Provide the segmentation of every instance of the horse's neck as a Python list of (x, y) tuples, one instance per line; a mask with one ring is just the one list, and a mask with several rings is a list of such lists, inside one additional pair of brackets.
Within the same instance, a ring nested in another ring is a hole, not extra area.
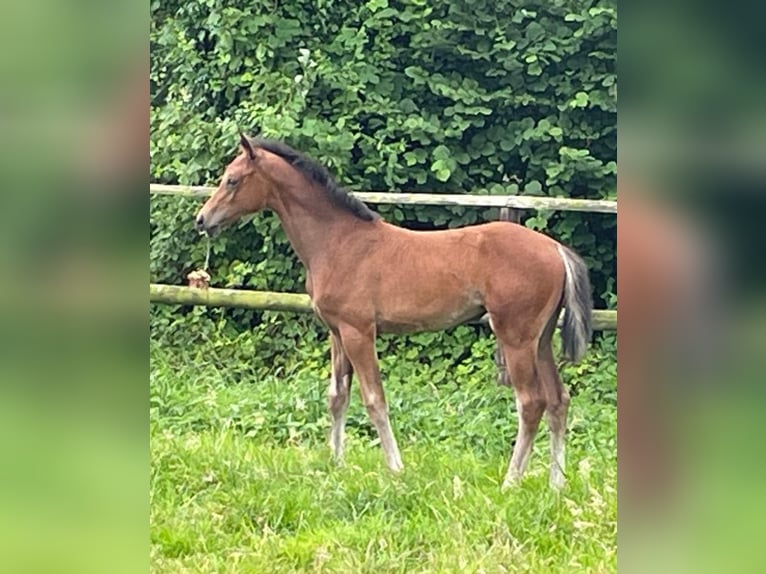
[(281, 189), (270, 207), (279, 217), (286, 235), (297, 255), (309, 270), (318, 262), (331, 256), (340, 239), (354, 223), (354, 216), (332, 204), (330, 200), (320, 191), (310, 187), (292, 186)]

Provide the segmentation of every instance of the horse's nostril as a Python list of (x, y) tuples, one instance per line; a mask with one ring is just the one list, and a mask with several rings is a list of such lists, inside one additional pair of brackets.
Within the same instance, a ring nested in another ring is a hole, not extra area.
[(196, 220), (196, 225), (199, 229), (200, 228), (203, 226), (204, 222), (204, 217), (201, 213), (197, 215)]

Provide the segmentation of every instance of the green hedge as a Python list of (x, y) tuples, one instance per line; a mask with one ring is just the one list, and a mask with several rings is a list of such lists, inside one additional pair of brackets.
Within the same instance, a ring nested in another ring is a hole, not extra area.
[[(514, 1), (449, 0), (444, 2), (371, 0), (367, 2), (202, 0), (195, 2), (151, 2), (151, 178), (157, 182), (193, 184), (215, 183), (236, 149), (237, 130), (259, 127), (265, 135), (283, 140), (327, 165), (342, 184), (354, 190), (456, 192), (614, 198), (616, 187), (616, 2), (572, 0)], [(273, 216), (265, 214), (216, 240), (212, 264), (217, 285), (288, 291), (303, 291), (303, 274)], [(612, 215), (536, 213), (525, 224), (545, 231), (577, 249), (590, 265), (598, 306), (614, 305), (616, 222)], [(182, 284), (186, 273), (204, 260), (204, 246), (191, 227), (198, 202), (173, 198), (153, 198), (151, 216), (151, 280)], [(464, 225), (498, 217), (494, 210), (432, 207), (379, 207), (385, 219), (418, 229)], [(227, 310), (227, 323), (234, 332), (262, 325), (271, 315)], [(168, 311), (153, 310), (154, 324)], [(301, 327), (316, 332), (308, 318)]]

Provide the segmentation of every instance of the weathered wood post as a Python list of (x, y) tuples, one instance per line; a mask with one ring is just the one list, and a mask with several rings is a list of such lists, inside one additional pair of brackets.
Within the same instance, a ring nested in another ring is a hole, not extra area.
[[(498, 373), (497, 376), (497, 384), (500, 385), (510, 386), (511, 383), (508, 374), (504, 357), (500, 343), (496, 337), (496, 344), (495, 361)], [(501, 207), (500, 210), (499, 221), (508, 221), (516, 223), (520, 223), (522, 214), (520, 210), (507, 207)]]

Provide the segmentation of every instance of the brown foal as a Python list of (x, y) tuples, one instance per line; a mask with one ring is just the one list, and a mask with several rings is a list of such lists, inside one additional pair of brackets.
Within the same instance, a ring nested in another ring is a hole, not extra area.
[(411, 231), (387, 223), (364, 204), (341, 189), (323, 167), (281, 142), (240, 137), (241, 153), (226, 167), (220, 186), (196, 215), (197, 228), (211, 235), (243, 216), (266, 208), (276, 212), (291, 244), (306, 269), (306, 288), (316, 313), (331, 332), (332, 375), (329, 386), (329, 408), (332, 418), (331, 444), (336, 460), (342, 459), (345, 418), (352, 375), (356, 372), (365, 406), (378, 433), (388, 468), (398, 472), (404, 467), (389, 420), (374, 341), (379, 332), (400, 333), (445, 329), (486, 314), (503, 352), (520, 419), (517, 437), (503, 487), (509, 486), (523, 476), (541, 417), (546, 413), (551, 433), (550, 484), (558, 489), (564, 485), (566, 423), (569, 397), (557, 371), (551, 344), (560, 311), (565, 308), (562, 330), (563, 351), (574, 362), (585, 353), (591, 334), (591, 294), (587, 268), (575, 253), (547, 236), (510, 222), (495, 222), (444, 231)]

